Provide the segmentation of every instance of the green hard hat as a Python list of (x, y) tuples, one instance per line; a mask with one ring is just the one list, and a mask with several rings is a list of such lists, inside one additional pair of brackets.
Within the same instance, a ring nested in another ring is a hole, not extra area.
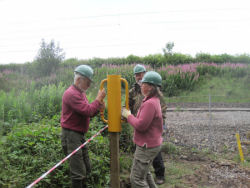
[(147, 71), (142, 80), (142, 83), (148, 83), (162, 87), (161, 86), (162, 82), (162, 78), (159, 73), (158, 73), (154, 71)]
[(146, 68), (142, 65), (138, 64), (134, 67), (134, 74), (141, 73), (142, 72), (146, 72)]
[(81, 75), (86, 77), (92, 81), (93, 81), (92, 76), (93, 78), (93, 70), (90, 66), (86, 65), (81, 65), (77, 67), (76, 67), (74, 71), (75, 72), (80, 74)]

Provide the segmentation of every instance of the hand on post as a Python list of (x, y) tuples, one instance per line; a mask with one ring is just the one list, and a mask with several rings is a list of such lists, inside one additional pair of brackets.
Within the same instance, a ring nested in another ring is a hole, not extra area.
[(104, 98), (105, 98), (106, 94), (104, 87), (102, 90), (99, 90), (97, 95), (96, 100), (97, 100), (102, 103)]
[(100, 105), (100, 111), (104, 111), (105, 107), (105, 102), (102, 101)]
[(127, 108), (122, 108), (122, 116), (126, 118), (127, 119), (130, 114), (131, 116), (131, 111), (126, 109)]

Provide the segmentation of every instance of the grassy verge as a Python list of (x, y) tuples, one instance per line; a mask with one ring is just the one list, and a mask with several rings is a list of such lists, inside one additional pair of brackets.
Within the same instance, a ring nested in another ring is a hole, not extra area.
[(166, 101), (169, 103), (178, 102), (193, 102), (208, 103), (209, 101), (209, 95), (210, 93), (212, 102), (236, 103), (245, 103), (250, 101), (249, 92), (250, 94), (250, 85), (248, 84), (250, 80), (250, 76), (245, 76), (247, 77), (240, 78), (236, 78), (216, 77), (209, 77), (205, 80), (204, 80), (192, 91), (191, 92), (187, 91), (182, 92), (181, 96), (173, 97), (166, 97)]

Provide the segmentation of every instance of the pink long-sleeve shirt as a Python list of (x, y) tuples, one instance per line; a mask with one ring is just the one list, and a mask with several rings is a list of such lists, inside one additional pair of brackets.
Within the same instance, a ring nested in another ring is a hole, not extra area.
[(80, 91), (75, 85), (71, 85), (64, 93), (62, 98), (62, 102), (61, 123), (61, 127), (79, 132), (84, 133), (88, 131), (89, 127), (90, 117), (96, 115), (99, 111), (100, 106), (100, 102), (97, 100), (93, 101), (90, 105), (89, 103), (85, 93)]
[(143, 101), (141, 107), (140, 107), (136, 117), (132, 115), (129, 115), (127, 120), (134, 128), (134, 135), (133, 140), (136, 145), (141, 146), (146, 146), (147, 148), (151, 148), (159, 146), (162, 144), (163, 122), (162, 114), (161, 109), (160, 102), (159, 98), (155, 97), (151, 97), (151, 98), (146, 97)]

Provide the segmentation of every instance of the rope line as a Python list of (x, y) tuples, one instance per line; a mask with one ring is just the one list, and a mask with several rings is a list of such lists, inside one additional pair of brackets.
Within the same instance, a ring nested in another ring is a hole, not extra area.
[(49, 170), (37, 179), (32, 183), (25, 188), (30, 188), (32, 187), (44, 178), (50, 173), (54, 170), (60, 165), (68, 159), (73, 155), (79, 150), (82, 148), (88, 143), (92, 140), (102, 132), (109, 126), (107, 125), (103, 128), (89, 139), (81, 145), (71, 153), (68, 155), (54, 166)]

